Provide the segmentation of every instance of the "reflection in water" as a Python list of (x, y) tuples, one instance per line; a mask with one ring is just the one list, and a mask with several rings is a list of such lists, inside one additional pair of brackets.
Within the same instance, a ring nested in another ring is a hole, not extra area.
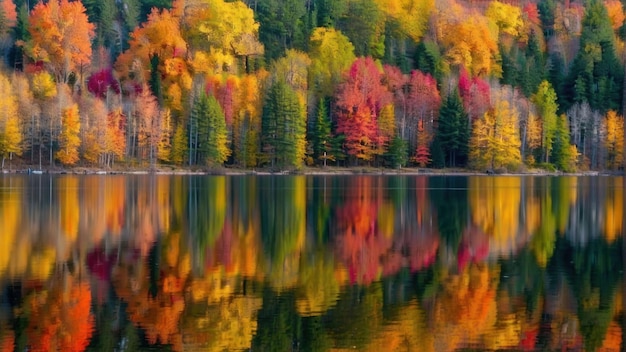
[(621, 177), (326, 177), (50, 176), (0, 176), (0, 350), (129, 350), (151, 348), (179, 350), (327, 350), (331, 349), (449, 351), (461, 349), (555, 350), (560, 349), (617, 351), (623, 349), (623, 275), (622, 246), (624, 195)]

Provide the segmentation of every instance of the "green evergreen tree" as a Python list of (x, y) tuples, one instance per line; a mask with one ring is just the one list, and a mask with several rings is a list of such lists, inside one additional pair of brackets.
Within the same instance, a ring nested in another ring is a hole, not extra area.
[(466, 162), (468, 150), (469, 140), (468, 117), (464, 110), (462, 100), (456, 90), (448, 95), (440, 108), (437, 132), (437, 138), (441, 148), (445, 156), (445, 165), (452, 167), (461, 166)]
[(431, 146), (431, 155), (432, 159), (431, 164), (433, 168), (441, 168), (445, 167), (445, 155), (441, 146), (441, 145), (440, 141), (438, 137), (435, 137)]
[(228, 136), (228, 132), (226, 128), (224, 113), (221, 107), (213, 95), (208, 95), (202, 91), (194, 104), (192, 113), (198, 124), (198, 151), (199, 155), (196, 160), (202, 160), (207, 164), (212, 166), (222, 164), (227, 160), (230, 155)]
[(391, 142), (387, 151), (385, 155), (385, 158), (389, 166), (393, 168), (398, 168), (403, 167), (407, 164), (408, 158), (408, 142), (400, 137), (399, 135), (395, 135)]
[(440, 84), (443, 78), (442, 57), (439, 47), (435, 42), (427, 40), (423, 40), (416, 46), (414, 57), (414, 68), (424, 73), (429, 73)]
[(288, 84), (281, 80), (272, 84), (267, 95), (263, 108), (261, 125), (262, 139), (262, 149), (269, 163), (274, 167), (294, 167), (299, 168), (302, 164), (305, 155), (306, 135), (306, 121), (296, 93)]
[(583, 96), (592, 108), (603, 113), (609, 110), (621, 111), (622, 101), (623, 69), (616, 54), (614, 40), (614, 35), (607, 9), (600, 0), (590, 0), (587, 5), (585, 15), (583, 19), (580, 41), (580, 48), (570, 70), (566, 85), (566, 105), (563, 110), (566, 111), (574, 103), (580, 100)]
[(567, 172), (571, 172), (575, 171), (576, 156), (573, 152), (570, 142), (570, 133), (566, 115), (562, 114), (557, 120), (554, 142), (553, 153), (553, 163), (558, 169)]
[(334, 137), (331, 132), (331, 125), (328, 112), (326, 99), (321, 98), (318, 105), (315, 122), (311, 139), (313, 143), (313, 154), (315, 159), (320, 161), (325, 167), (328, 160), (333, 161), (335, 160), (334, 151)]
[(265, 50), (265, 56), (268, 62), (283, 56), (287, 49), (297, 49), (304, 50), (305, 39), (309, 36), (304, 25), (306, 12), (305, 6), (305, 2), (298, 0), (257, 0), (255, 6), (255, 17), (260, 22), (259, 35), (260, 42), (264, 44)]

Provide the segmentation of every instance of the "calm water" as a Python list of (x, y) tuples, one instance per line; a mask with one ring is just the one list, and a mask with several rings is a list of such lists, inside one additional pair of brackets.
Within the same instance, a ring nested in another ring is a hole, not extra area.
[(624, 265), (622, 259), (624, 198), (621, 178), (599, 177), (303, 177), (75, 176), (0, 176), (0, 351), (208, 350), (299, 351), (353, 350), (388, 351), (525, 350), (621, 351), (623, 337)]

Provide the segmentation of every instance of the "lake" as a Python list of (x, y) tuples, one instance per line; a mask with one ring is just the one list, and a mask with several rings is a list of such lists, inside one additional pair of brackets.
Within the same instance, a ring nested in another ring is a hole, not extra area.
[(621, 177), (414, 176), (304, 176), (0, 175), (0, 351), (97, 351), (174, 350), (332, 351), (585, 350), (623, 351), (624, 321), (624, 288), (623, 237), (624, 191)]

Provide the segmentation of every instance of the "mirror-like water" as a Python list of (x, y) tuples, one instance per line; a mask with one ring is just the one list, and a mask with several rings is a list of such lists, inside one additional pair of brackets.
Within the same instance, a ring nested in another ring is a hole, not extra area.
[(621, 177), (511, 177), (339, 176), (332, 177), (272, 176), (247, 177), (147, 176), (0, 175), (0, 351), (216, 350), (295, 351), (357, 350), (374, 351), (538, 350), (622, 350), (624, 286), (623, 239), (624, 192)]

